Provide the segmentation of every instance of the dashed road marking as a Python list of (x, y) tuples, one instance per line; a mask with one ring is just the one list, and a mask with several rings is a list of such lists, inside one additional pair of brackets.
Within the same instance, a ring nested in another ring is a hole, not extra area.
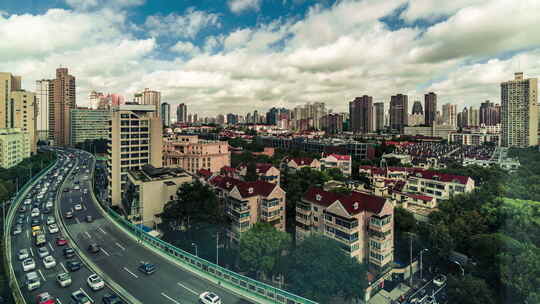
[(181, 303), (174, 299), (162, 292), (161, 295), (171, 301), (177, 304), (181, 304)]
[(30, 248), (30, 251), (33, 258), (34, 254), (34, 253), (32, 248)]
[(104, 252), (107, 256), (111, 256), (110, 255), (105, 249), (101, 248), (99, 249)]
[(120, 248), (123, 250), (125, 250), (125, 248), (117, 242), (115, 244)]
[(85, 231), (85, 233), (90, 240), (91, 236), (88, 231)]
[(138, 278), (138, 276), (125, 267), (123, 267), (123, 269), (136, 278)]
[(65, 272), (68, 272), (67, 269), (61, 261), (60, 264), (62, 268), (63, 268)]
[(54, 251), (55, 250), (51, 244), (52, 243), (48, 242), (49, 248), (50, 246), (51, 251)]
[(198, 293), (193, 290), (192, 289), (187, 287), (179, 282), (177, 284), (190, 292), (196, 295), (198, 295)]
[(98, 231), (99, 230), (104, 234), (108, 234), (100, 227), (98, 227)]
[(46, 279), (41, 270), (42, 269), (38, 269), (38, 271), (41, 276), (44, 282), (45, 280), (46, 282)]

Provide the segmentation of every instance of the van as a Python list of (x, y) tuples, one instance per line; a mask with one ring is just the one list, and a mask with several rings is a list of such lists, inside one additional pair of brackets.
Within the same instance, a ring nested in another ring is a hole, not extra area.
[(38, 272), (33, 271), (26, 274), (25, 273), (26, 283), (28, 291), (32, 291), (40, 287), (41, 284), (40, 279), (37, 273)]

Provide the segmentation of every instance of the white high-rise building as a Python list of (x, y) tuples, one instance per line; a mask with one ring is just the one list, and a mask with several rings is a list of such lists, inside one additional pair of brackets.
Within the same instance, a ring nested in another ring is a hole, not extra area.
[(537, 78), (524, 79), (522, 71), (514, 74), (516, 79), (501, 83), (501, 125), (502, 123), (501, 145), (505, 147), (524, 147), (533, 146), (538, 144), (538, 87)]
[(445, 125), (449, 125), (453, 127), (457, 127), (457, 105), (448, 103), (447, 103), (442, 106), (442, 118), (443, 122)]
[(37, 129), (37, 135), (39, 140), (48, 140), (49, 127), (50, 105), (50, 96), (49, 91), (51, 83), (50, 80), (42, 79), (44, 80), (36, 80), (36, 88), (37, 114), (37, 121), (36, 125)]

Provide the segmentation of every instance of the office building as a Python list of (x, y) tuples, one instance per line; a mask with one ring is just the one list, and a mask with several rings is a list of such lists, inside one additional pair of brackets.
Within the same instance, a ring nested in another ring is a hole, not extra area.
[(11, 97), (11, 93), (21, 88), (21, 77), (13, 75), (10, 73), (4, 72), (0, 72), (0, 128), (15, 128), (15, 108)]
[(448, 125), (453, 127), (457, 127), (457, 105), (448, 103), (447, 103), (442, 106), (442, 116), (443, 124)]
[(478, 127), (480, 126), (479, 117), (479, 112), (478, 108), (475, 108), (471, 106), (468, 111), (467, 118), (467, 127)]
[(374, 117), (375, 123), (374, 121), (375, 130), (377, 131), (384, 130), (385, 123), (384, 118), (385, 114), (384, 109), (384, 103), (382, 102), (378, 102), (373, 104)]
[(88, 140), (107, 139), (109, 130), (109, 122), (111, 118), (111, 110), (105, 110), (76, 108), (78, 109), (71, 109), (70, 114), (70, 125), (71, 129), (70, 140), (70, 145), (74, 146)]
[(170, 112), (171, 108), (169, 103), (165, 102), (161, 104), (161, 115), (160, 115), (164, 126), (170, 126), (171, 124), (171, 119)]
[(75, 77), (69, 74), (67, 68), (58, 68), (56, 71), (56, 78), (51, 80), (50, 81), (49, 93), (52, 97), (50, 97), (49, 110), (51, 114), (49, 117), (49, 138), (56, 146), (67, 146), (70, 142), (69, 136), (70, 130), (70, 118), (69, 114), (71, 109), (76, 108), (76, 82)]
[(408, 95), (398, 94), (391, 97), (389, 114), (390, 118), (390, 125), (391, 129), (396, 130), (402, 132), (404, 127), (408, 125)]
[(324, 115), (321, 119), (321, 123), (320, 125), (322, 130), (328, 135), (332, 135), (339, 134), (343, 132), (343, 121), (344, 123), (343, 115), (338, 113), (331, 113)]
[(414, 101), (412, 109), (412, 114), (415, 115), (424, 115), (423, 107), (421, 102), (417, 100), (418, 101)]
[(432, 126), (434, 125), (436, 120), (437, 106), (437, 95), (433, 92), (424, 95), (424, 101), (425, 107), (424, 105), (425, 114), (424, 112), (425, 121), (425, 125), (428, 126)]
[(26, 158), (30, 157), (31, 150), (30, 149), (30, 141), (28, 133), (21, 130), (17, 128), (0, 128), (0, 168), (7, 169), (17, 165)]
[(238, 123), (238, 115), (232, 113), (228, 113), (226, 117), (227, 123), (229, 125), (234, 125)]
[(356, 97), (353, 101), (349, 102), (349, 110), (351, 131), (354, 133), (369, 133), (373, 131), (373, 100), (372, 96), (365, 95), (361, 97)]
[(201, 169), (206, 169), (212, 172), (218, 172), (223, 166), (230, 166), (230, 155), (228, 141), (205, 140), (199, 139), (198, 135), (191, 135), (175, 134), (166, 138), (164, 142), (164, 166), (169, 167), (179, 167), (189, 172), (194, 173)]
[(484, 101), (486, 102), (481, 103), (481, 105), (479, 111), (479, 124), (482, 125), (490, 126), (494, 126), (500, 123), (500, 106), (493, 103), (488, 100)]
[(502, 130), (501, 145), (504, 147), (525, 147), (538, 145), (538, 86), (536, 78), (524, 79), (522, 71), (514, 74), (516, 79), (501, 83), (501, 118)]
[(101, 92), (91, 91), (88, 97), (89, 104), (91, 109), (99, 109), (97, 108), (101, 105), (100, 104), (101, 99), (105, 97), (103, 93)]
[(50, 93), (51, 81), (45, 79), (41, 80), (36, 80), (36, 91), (37, 113), (37, 132), (38, 140), (47, 141), (49, 140), (49, 118), (52, 113), (49, 108), (52, 96)]
[(424, 125), (425, 121), (424, 115), (422, 114), (410, 114), (408, 117), (408, 126), (410, 127)]
[(145, 88), (143, 91), (134, 95), (134, 102), (138, 104), (145, 105), (154, 105), (156, 115), (160, 115), (161, 93), (157, 91), (150, 90), (149, 88)]
[(122, 192), (126, 190), (127, 174), (129, 170), (139, 169), (143, 166), (148, 164), (158, 168), (162, 167), (162, 146), (163, 142), (162, 133), (162, 123), (154, 105), (129, 103), (113, 108), (111, 116), (110, 129), (107, 146), (107, 150), (108, 158), (107, 162), (108, 178), (108, 199), (111, 206), (119, 206)]
[(187, 105), (183, 103), (182, 103), (178, 105), (176, 113), (177, 117), (177, 123), (187, 123)]

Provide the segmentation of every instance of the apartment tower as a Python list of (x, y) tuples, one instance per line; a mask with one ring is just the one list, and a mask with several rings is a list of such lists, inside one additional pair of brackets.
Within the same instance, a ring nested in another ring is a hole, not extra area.
[(48, 141), (49, 139), (49, 121), (51, 113), (49, 107), (52, 96), (49, 91), (52, 83), (51, 80), (42, 79), (44, 80), (36, 80), (36, 91), (37, 113), (37, 135), (39, 140)]
[(49, 110), (51, 114), (49, 117), (49, 138), (53, 140), (55, 145), (60, 146), (64, 146), (69, 145), (70, 141), (69, 137), (70, 131), (70, 110), (76, 108), (76, 84), (75, 77), (69, 74), (67, 68), (58, 68), (56, 71), (56, 78), (51, 80), (49, 90), (50, 97)]
[(398, 94), (391, 97), (389, 115), (390, 113), (390, 128), (402, 132), (405, 126), (408, 125), (408, 95)]
[(384, 115), (385, 117), (384, 108), (384, 104), (383, 102), (379, 102), (373, 104), (375, 122), (374, 123), (376, 132), (384, 129), (385, 122), (384, 121)]
[(433, 92), (424, 95), (424, 104), (425, 116), (424, 114), (425, 121), (425, 125), (429, 126), (433, 126), (434, 123), (436, 119), (437, 109), (437, 95)]
[(169, 126), (171, 125), (170, 110), (171, 108), (169, 103), (165, 102), (161, 104), (161, 115), (160, 115), (164, 126)]
[(442, 106), (442, 117), (444, 124), (449, 125), (453, 127), (457, 127), (457, 105), (448, 103), (447, 103)]
[(183, 103), (182, 103), (178, 105), (176, 115), (177, 113), (177, 123), (187, 123), (187, 105)]
[(349, 109), (351, 129), (352, 133), (369, 133), (373, 131), (373, 97), (365, 95), (361, 97), (356, 97), (353, 101), (349, 102)]

